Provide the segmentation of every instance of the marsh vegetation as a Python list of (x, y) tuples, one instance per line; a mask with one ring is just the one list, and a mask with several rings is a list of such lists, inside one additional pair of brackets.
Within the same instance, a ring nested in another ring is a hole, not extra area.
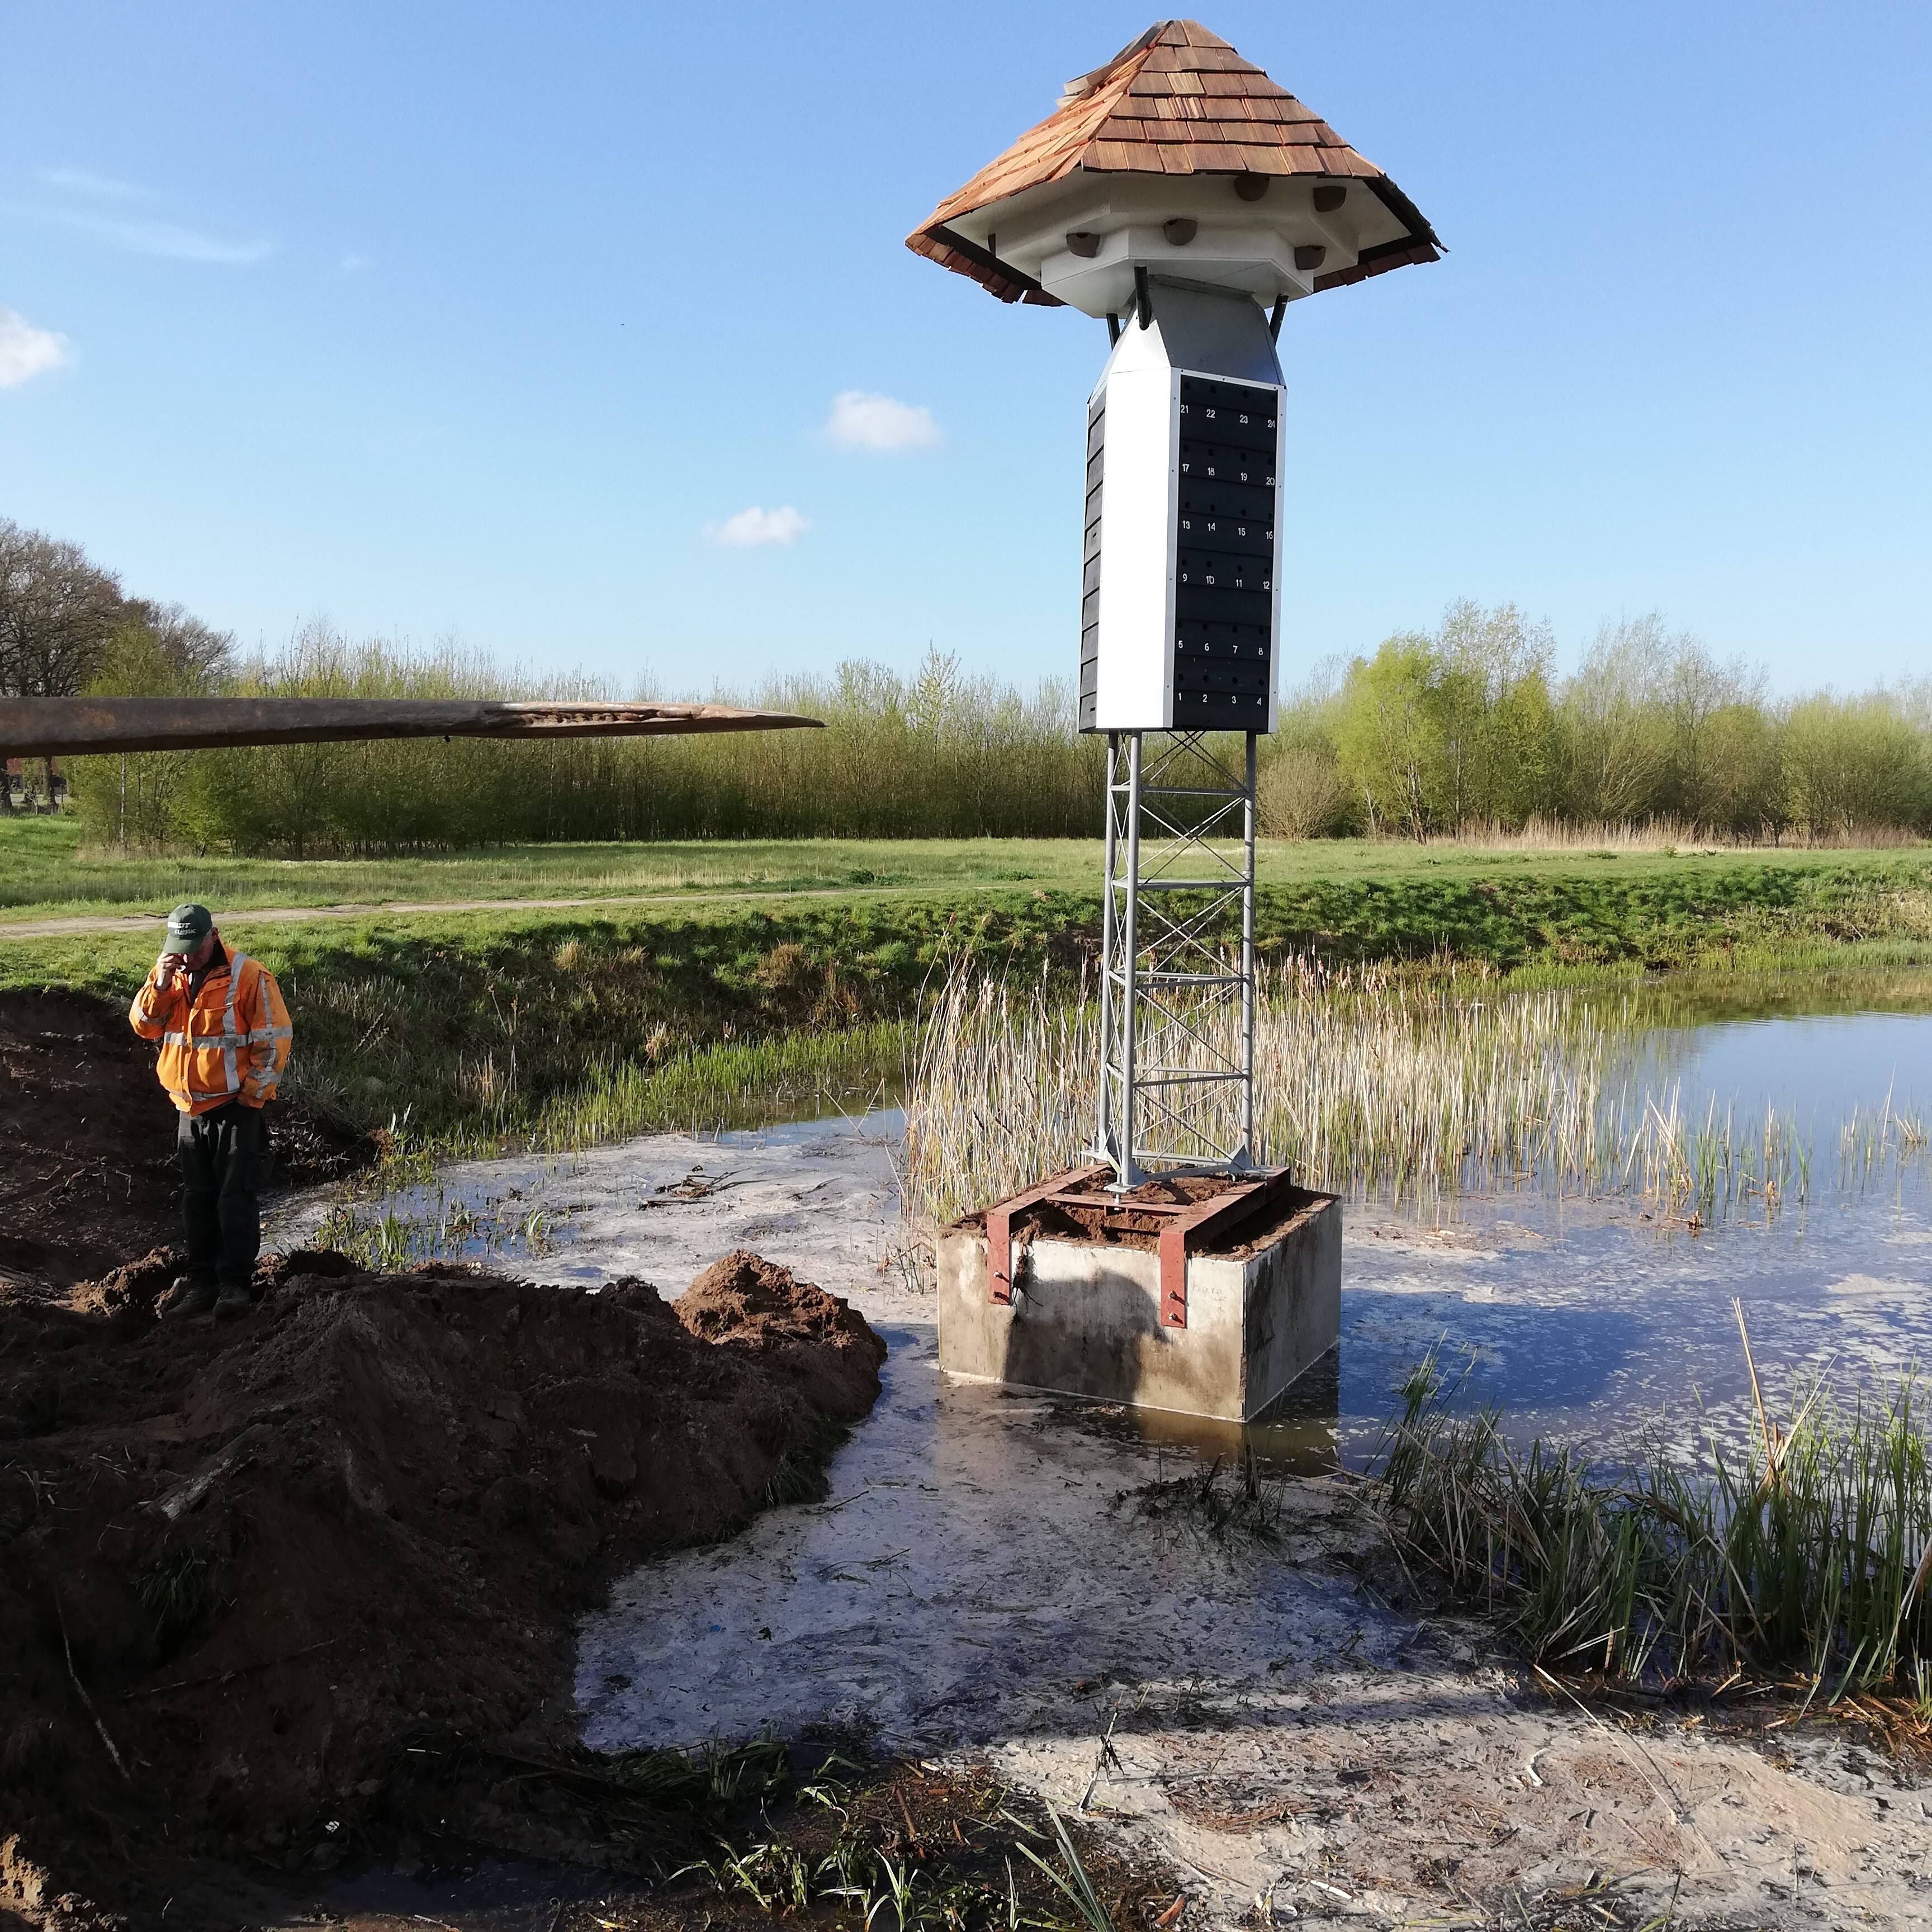
[(1550, 1671), (1652, 1688), (1791, 1680), (1828, 1702), (1879, 1690), (1900, 1697), (1921, 1733), (1932, 1732), (1932, 1492), (1919, 1384), (1910, 1375), (1844, 1394), (1826, 1378), (1795, 1378), (1781, 1422), (1750, 1366), (1754, 1402), (1744, 1441), (1727, 1440), (1714, 1421), (1694, 1459), (1654, 1441), (1611, 1459), (1540, 1438), (1514, 1446), (1499, 1408), (1462, 1400), (1462, 1382), (1432, 1355), (1411, 1374), (1376, 1461), (1381, 1498), (1400, 1547), (1454, 1598), (1501, 1616), (1533, 1663)]
[[(1630, 994), (1606, 998), (1573, 988), (1510, 991), (1479, 975), (1420, 980), (1381, 966), (1327, 966), (1301, 957), (1265, 967), (1258, 980), (1255, 1024), (1256, 1159), (1340, 1193), (1412, 1200), (1528, 1185), (1562, 1193), (1634, 1197), (1688, 1221), (1775, 1213), (1823, 1184), (1864, 1187), (1926, 1154), (1924, 1118), (1887, 1102), (1838, 1123), (1823, 1144), (1789, 1114), (1685, 1105), (1677, 1085), (1640, 1081), (1633, 1061), (1648, 1022)], [(914, 1213), (944, 1221), (1076, 1162), (1094, 1135), (1100, 1046), (1100, 1001), (1090, 986), (1066, 994), (1045, 980), (1026, 984), (959, 964), (939, 986), (923, 1017), (907, 1078), (907, 1187)], [(1238, 1012), (1222, 1006), (1159, 1032), (1155, 1055), (1168, 1068), (1214, 1066), (1238, 1058)], [(1205, 1104), (1226, 1113), (1214, 1124), (1232, 1145), (1239, 1138), (1234, 1090), (1222, 1088)]]

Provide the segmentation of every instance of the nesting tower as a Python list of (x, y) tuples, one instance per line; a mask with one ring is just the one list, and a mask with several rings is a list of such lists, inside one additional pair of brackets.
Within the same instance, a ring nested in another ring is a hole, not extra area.
[(1102, 66), (1066, 84), (1055, 110), (938, 206), (907, 244), (1008, 302), (1072, 306), (1108, 323), (1112, 354), (1089, 400), (1079, 667), (1080, 727), (1108, 736), (1102, 1067), (1094, 1151), (1126, 1192), (1153, 1171), (1246, 1174), (1252, 1167), (1253, 871), (1256, 736), (1274, 729), (1282, 654), (1292, 651), (1295, 486), (1312, 464), (1289, 436), (1278, 340), (1291, 303), (1438, 255), (1440, 243), (1412, 201), (1313, 112), (1196, 22), (1161, 22)]

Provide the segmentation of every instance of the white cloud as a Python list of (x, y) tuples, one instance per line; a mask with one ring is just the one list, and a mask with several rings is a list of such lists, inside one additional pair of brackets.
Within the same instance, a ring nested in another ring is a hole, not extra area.
[(38, 178), (48, 185), (62, 190), (117, 201), (146, 201), (155, 199), (152, 190), (137, 184), (69, 166), (37, 170)]
[(67, 338), (57, 333), (34, 327), (17, 312), (0, 307), (0, 389), (16, 387), (39, 375), (63, 365), (72, 358), (72, 346)]
[(370, 257), (365, 254), (352, 251), (342, 256), (339, 262), (339, 272), (345, 274), (356, 274), (366, 272), (372, 265)]
[(793, 507), (788, 506), (769, 510), (754, 506), (739, 512), (718, 524), (706, 526), (705, 534), (713, 542), (725, 547), (744, 548), (791, 544), (811, 526), (809, 520)]
[(244, 266), (262, 261), (274, 252), (274, 244), (265, 240), (230, 241), (170, 222), (142, 219), (119, 219), (67, 208), (8, 206), (0, 212), (86, 235), (128, 252), (184, 262), (226, 266)]
[(926, 406), (908, 404), (884, 395), (848, 389), (836, 395), (824, 431), (827, 440), (840, 446), (880, 452), (894, 452), (931, 447), (941, 442), (941, 432)]

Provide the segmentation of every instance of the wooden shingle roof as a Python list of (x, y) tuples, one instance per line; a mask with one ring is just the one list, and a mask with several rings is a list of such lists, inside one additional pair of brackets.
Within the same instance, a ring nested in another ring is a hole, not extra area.
[(1102, 67), (1069, 84), (1054, 113), (1025, 134), (939, 206), (906, 240), (913, 250), (977, 280), (1002, 300), (1055, 303), (1036, 283), (950, 229), (953, 221), (1029, 189), (1063, 180), (1078, 171), (1094, 174), (1304, 176), (1362, 181), (1407, 230), (1405, 238), (1366, 252), (1358, 263), (1318, 278), (1317, 290), (1347, 284), (1401, 266), (1438, 260), (1440, 243), (1426, 220), (1384, 172), (1348, 145), (1325, 122), (1213, 33), (1193, 20), (1160, 21)]

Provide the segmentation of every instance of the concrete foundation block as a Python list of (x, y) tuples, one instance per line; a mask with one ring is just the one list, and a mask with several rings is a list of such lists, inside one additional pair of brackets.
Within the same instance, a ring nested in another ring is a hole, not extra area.
[(1253, 1420), (1339, 1342), (1342, 1204), (1334, 1196), (1297, 1190), (1288, 1217), (1231, 1252), (1187, 1256), (1186, 1325), (1162, 1324), (1159, 1256), (1153, 1248), (1031, 1231), (1015, 1238), (1013, 1299), (1004, 1305), (988, 1296), (987, 1236), (969, 1222), (941, 1231), (936, 1243), (940, 1366), (952, 1374), (1236, 1423)]

